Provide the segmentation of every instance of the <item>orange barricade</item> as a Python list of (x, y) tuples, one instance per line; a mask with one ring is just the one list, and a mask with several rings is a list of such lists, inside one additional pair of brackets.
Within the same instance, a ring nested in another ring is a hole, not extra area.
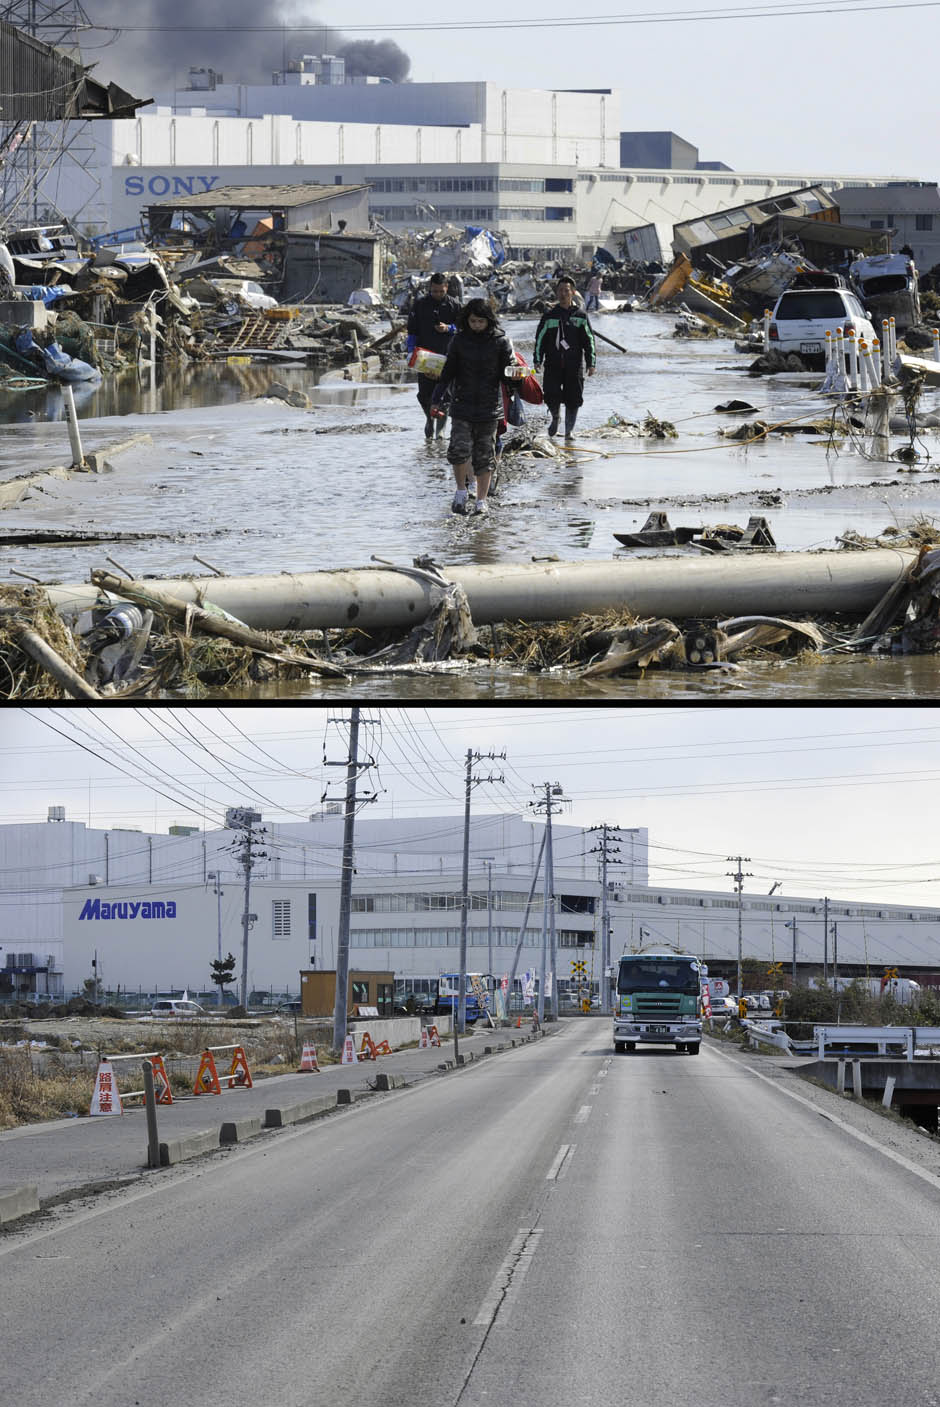
[[(247, 1088), (254, 1087), (250, 1073), (244, 1048), (239, 1045), (208, 1048), (205, 1049), (202, 1056), (193, 1089), (194, 1095), (207, 1093), (222, 1094), (220, 1080), (227, 1080), (229, 1090), (236, 1086)], [(219, 1076), (213, 1053), (232, 1049), (233, 1055), (230, 1069)]]
[(362, 1040), (358, 1058), (361, 1060), (376, 1060), (376, 1047), (369, 1032), (365, 1031), (362, 1036)]
[(441, 1047), (441, 1040), (436, 1025), (431, 1025), (428, 1032), (428, 1038), (430, 1046)]
[(428, 1029), (426, 1027), (422, 1027), (419, 1042), (419, 1048), (424, 1049), (429, 1047)]
[(356, 1064), (357, 1058), (352, 1035), (347, 1035), (344, 1040), (343, 1051), (340, 1064)]
[(376, 1044), (374, 1048), (377, 1055), (390, 1055), (392, 1052), (389, 1043), (387, 1039), (383, 1039), (380, 1043)]

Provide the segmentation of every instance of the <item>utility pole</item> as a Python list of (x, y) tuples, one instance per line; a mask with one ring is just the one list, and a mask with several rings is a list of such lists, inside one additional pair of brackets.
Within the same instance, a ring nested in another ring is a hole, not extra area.
[(487, 892), (487, 914), (488, 918), (487, 925), (488, 962), (487, 973), (491, 980), (493, 976), (492, 903), (492, 866), (496, 857), (485, 857), (480, 857), (487, 866), (488, 875)]
[(505, 760), (506, 752), (497, 753), (493, 752), (481, 753), (468, 749), (466, 754), (465, 799), (460, 933), (458, 989), (458, 1000), (454, 1013), (455, 1051), (457, 1035), (465, 1034), (466, 1014), (467, 932), (469, 900), (469, 859), (471, 795), (474, 786), (505, 780), (503, 775), (498, 776), (476, 777), (472, 774), (474, 763), (484, 760)]
[[(243, 869), (245, 878), (244, 905), (242, 917), (242, 963), (239, 996), (239, 1004), (247, 1010), (248, 955), (249, 931), (257, 916), (250, 912), (250, 890), (252, 869), (256, 862), (267, 857), (267, 852), (253, 850), (255, 839), (254, 826), (261, 821), (261, 813), (245, 808), (230, 808), (225, 815), (225, 825), (240, 832), (234, 844), (238, 859)], [(261, 827), (258, 836), (266, 835), (266, 828)]]
[[(361, 720), (361, 709), (355, 705), (351, 709), (348, 751), (347, 758), (342, 761), (328, 761), (324, 750), (323, 766), (346, 766), (346, 777), (344, 812), (344, 833), (340, 885), (333, 1034), (333, 1050), (338, 1056), (342, 1051), (346, 1036), (348, 1008), (349, 946), (352, 877), (354, 870), (354, 824), (357, 807), (357, 785), (360, 772), (375, 765), (373, 758), (359, 762), (359, 733)], [(375, 801), (376, 793), (363, 794), (362, 802)], [(325, 800), (327, 794), (325, 790), (320, 802)]]
[(792, 930), (792, 955), (791, 978), (792, 984), (795, 989), (797, 978), (797, 935), (798, 927), (795, 917), (784, 925)]
[(544, 790), (544, 798), (527, 804), (533, 811), (546, 817), (542, 948), (541, 949), (538, 1006), (537, 1010), (540, 1025), (544, 1021), (546, 974), (549, 946), (551, 955), (550, 968), (552, 983), (551, 1015), (556, 1019), (558, 1014), (557, 954), (555, 922), (552, 830), (551, 819), (555, 810), (561, 810), (565, 802), (561, 784), (545, 782), (535, 790)]
[(610, 939), (608, 906), (607, 863), (623, 863), (614, 858), (620, 851), (620, 844), (613, 844), (622, 840), (618, 829), (605, 823), (590, 828), (591, 833), (601, 832), (600, 844), (595, 846), (588, 853), (601, 855), (601, 956), (600, 1009), (603, 1014), (610, 1014), (610, 987), (607, 971), (610, 964)]
[(838, 985), (838, 959), (837, 936), (838, 925), (836, 920), (832, 922), (832, 937), (833, 941), (832, 954), (832, 974), (834, 987)]
[[(224, 892), (221, 888), (221, 873), (217, 871), (207, 872), (207, 879), (213, 880), (217, 899), (217, 958), (220, 965), (222, 961), (222, 934), (221, 911), (221, 897)], [(223, 986), (219, 984), (218, 1004), (221, 1008), (223, 1001)]]
[(824, 918), (823, 921), (824, 926), (823, 941), (823, 979), (824, 983), (828, 984), (828, 939), (829, 929), (828, 906), (828, 897), (825, 897), (823, 903)]
[(742, 872), (742, 863), (750, 863), (750, 857), (739, 856), (735, 857), (726, 857), (727, 862), (737, 862), (737, 870), (733, 872), (725, 872), (735, 880), (735, 889), (738, 899), (738, 939), (737, 962), (737, 998), (741, 998), (743, 983), (742, 979), (743, 935), (742, 927), (743, 923), (743, 877), (751, 877), (752, 872)]

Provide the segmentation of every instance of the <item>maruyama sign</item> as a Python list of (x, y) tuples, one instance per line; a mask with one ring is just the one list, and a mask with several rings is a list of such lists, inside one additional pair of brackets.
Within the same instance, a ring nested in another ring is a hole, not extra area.
[(96, 898), (86, 900), (82, 910), (79, 915), (79, 921), (86, 920), (173, 919), (177, 917), (176, 901), (106, 901)]
[(145, 193), (161, 197), (171, 194), (175, 196), (203, 194), (211, 190), (218, 182), (219, 176), (196, 175), (182, 176), (168, 176), (160, 174), (146, 178), (139, 176), (129, 176), (124, 179), (124, 194), (138, 196)]

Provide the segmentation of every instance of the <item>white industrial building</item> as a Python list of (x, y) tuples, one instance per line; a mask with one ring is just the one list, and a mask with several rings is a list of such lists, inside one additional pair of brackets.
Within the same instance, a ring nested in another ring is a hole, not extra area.
[[(51, 808), (48, 822), (0, 826), (0, 996), (37, 991), (70, 996), (96, 971), (106, 990), (144, 993), (210, 990), (209, 966), (220, 953), (241, 956), (244, 876), (234, 853), (235, 830), (202, 832), (179, 826), (171, 835), (89, 827)], [(457, 968), (460, 927), (463, 825), (460, 817), (429, 816), (415, 820), (357, 820), (349, 961), (352, 968), (428, 977)], [(330, 810), (304, 823), (262, 823), (250, 891), (248, 990), (298, 991), (301, 969), (335, 967), (343, 817)], [(612, 956), (651, 941), (676, 943), (702, 956), (714, 972), (733, 966), (738, 953), (738, 898), (726, 892), (651, 888), (648, 883), (648, 833), (621, 828), (617, 862), (608, 869), (608, 908)], [(542, 837), (542, 824), (509, 815), (480, 815), (471, 822), (468, 971), (487, 971), (490, 940), (496, 976), (510, 971)], [(853, 967), (877, 974), (888, 964), (921, 981), (940, 976), (940, 912), (897, 905), (829, 901), (827, 952), (843, 972)], [(596, 832), (554, 825), (554, 920), (562, 991), (575, 960), (585, 960), (595, 985), (600, 979), (602, 902)], [(789, 969), (793, 956), (803, 972), (822, 963), (825, 910), (822, 898), (742, 895), (742, 953)], [(519, 969), (537, 969), (543, 924), (543, 889), (540, 875), (525, 934)]]
[[(481, 225), (501, 232), (516, 257), (559, 259), (588, 257), (598, 244), (617, 249), (628, 231), (654, 226), (662, 252), (668, 254), (674, 224), (812, 184), (831, 189), (885, 186), (887, 178), (829, 171), (733, 172), (715, 162), (712, 169), (622, 169), (619, 90), (565, 91), (512, 89), (488, 82), (445, 84), (319, 84), (283, 81), (267, 85), (223, 84), (213, 79), (213, 87), (179, 90), (133, 119), (91, 124), (95, 151), (86, 174), (75, 168), (63, 173), (56, 198), (89, 234), (135, 230), (144, 208), (156, 200), (207, 193), (222, 186), (311, 183), (371, 186), (369, 213), (392, 232), (443, 225)], [(630, 250), (631, 257), (649, 257), (647, 245)]]

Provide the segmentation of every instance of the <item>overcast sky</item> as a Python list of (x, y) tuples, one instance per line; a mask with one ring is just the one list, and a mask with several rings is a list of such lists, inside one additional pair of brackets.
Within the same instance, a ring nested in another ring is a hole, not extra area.
[[(722, 160), (738, 170), (775, 170), (824, 174), (860, 173), (938, 181), (936, 76), (940, 15), (937, 4), (885, 4), (875, 0), (814, 0), (719, 6), (698, 0), (673, 8), (661, 0), (644, 0), (644, 5), (590, 4), (583, 11), (569, 0), (541, 0), (537, 6), (505, 6), (490, 0), (467, 6), (432, 6), (425, 0), (402, 0), (393, 8), (384, 0), (321, 0), (312, 13), (356, 38), (361, 26), (375, 28), (364, 38), (392, 37), (412, 58), (410, 78), (417, 82), (487, 80), (517, 88), (616, 88), (623, 92), (622, 122), (625, 130), (672, 130), (699, 148), (701, 160)], [(518, 20), (528, 27), (517, 29), (447, 30), (463, 18), (465, 22)], [(588, 24), (588, 16), (645, 17), (642, 23)], [(694, 19), (709, 11), (734, 19)], [(759, 9), (765, 18), (742, 18)], [(546, 21), (569, 22), (553, 29)]]
[[(503, 772), (506, 780), (473, 788), (473, 811), (522, 814), (543, 783), (559, 781), (572, 804), (559, 818), (565, 824), (646, 827), (650, 832), (652, 884), (731, 890), (728, 856), (747, 856), (745, 892), (760, 894), (779, 881), (781, 894), (940, 906), (940, 863), (931, 809), (940, 776), (940, 713), (933, 707), (521, 707), (363, 709), (362, 744), (380, 764), (362, 783), (379, 791), (367, 816), (462, 815), (466, 751), (507, 753), (506, 760), (482, 760), (473, 775)], [(321, 764), (346, 758), (349, 712), (304, 706), (246, 707), (18, 707), (4, 709), (0, 759), (0, 822), (46, 821), (48, 805), (65, 805), (67, 818), (100, 828), (126, 826), (165, 833), (171, 824), (218, 826), (227, 805), (251, 805), (268, 820), (301, 820), (320, 807), (325, 784), (331, 799), (341, 799), (344, 769)]]

